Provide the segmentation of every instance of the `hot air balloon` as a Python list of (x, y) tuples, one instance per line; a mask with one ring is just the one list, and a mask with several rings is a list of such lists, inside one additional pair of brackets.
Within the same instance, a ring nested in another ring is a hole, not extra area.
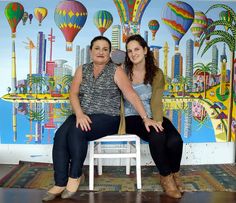
[(31, 23), (33, 18), (33, 14), (29, 14), (29, 15), (30, 25)]
[[(205, 31), (205, 33), (206, 35), (212, 32), (213, 30), (214, 32), (215, 26), (212, 26), (209, 30), (208, 27)], [(207, 27), (213, 23), (213, 20), (211, 18), (207, 18)], [(211, 37), (207, 37), (206, 39), (206, 43), (208, 43), (210, 38)]]
[(106, 30), (110, 27), (113, 21), (113, 18), (111, 13), (105, 10), (100, 10), (98, 11), (94, 14), (93, 21), (95, 25), (98, 29), (100, 32), (102, 36)]
[(87, 10), (83, 4), (77, 1), (73, 0), (64, 0), (59, 3), (56, 8), (54, 14), (54, 20), (56, 24), (62, 32), (65, 38), (66, 42), (66, 50), (68, 51), (72, 51), (72, 43), (74, 39), (80, 30), (81, 30), (85, 23), (87, 18)]
[(36, 18), (39, 22), (39, 26), (41, 26), (41, 24), (44, 19), (47, 15), (47, 9), (43, 7), (38, 7), (34, 9), (34, 14)]
[(207, 18), (204, 13), (200, 11), (196, 11), (194, 15), (194, 20), (192, 24), (190, 29), (193, 35), (194, 35), (195, 41), (194, 45), (195, 47), (199, 47), (199, 43), (198, 39), (205, 30), (207, 27)]
[[(219, 15), (220, 19), (226, 21), (231, 24), (233, 19), (229, 11), (221, 11)], [(228, 27), (226, 26), (225, 25), (225, 30), (228, 31)]]
[(28, 13), (26, 12), (24, 12), (22, 19), (23, 24), (24, 26), (28, 18)]
[(156, 33), (158, 30), (160, 26), (158, 21), (156, 20), (150, 20), (148, 24), (148, 26), (150, 30), (152, 33), (152, 40), (155, 40), (155, 37)]
[(150, 2), (152, 0), (131, 0), (133, 1), (127, 0), (113, 0), (117, 8), (122, 26), (122, 41), (125, 42), (128, 36), (129, 36), (133, 34), (139, 34), (140, 32), (140, 27), (142, 16), (147, 6)]
[(7, 5), (5, 8), (5, 15), (11, 28), (12, 32), (12, 38), (15, 38), (16, 29), (19, 22), (21, 20), (24, 13), (24, 9), (23, 5), (19, 4), (21, 3), (16, 2), (12, 2), (8, 4)]
[(184, 2), (178, 1), (171, 1), (166, 4), (162, 12), (162, 20), (163, 22), (167, 27), (173, 38), (175, 42), (175, 50), (178, 50), (179, 45), (180, 41), (190, 27), (193, 21), (194, 17), (194, 11), (192, 7), (188, 4)]

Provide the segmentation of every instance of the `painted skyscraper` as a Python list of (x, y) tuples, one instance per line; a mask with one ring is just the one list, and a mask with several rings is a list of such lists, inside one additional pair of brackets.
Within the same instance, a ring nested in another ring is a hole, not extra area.
[(187, 84), (189, 89), (187, 90), (190, 92), (192, 91), (193, 81), (193, 63), (194, 47), (194, 41), (191, 39), (190, 39), (186, 41), (186, 73), (185, 75), (187, 79), (188, 77), (188, 81)]
[[(188, 90), (186, 90), (190, 92), (192, 91), (193, 81), (193, 61), (194, 45), (194, 41), (190, 39), (186, 41), (186, 72), (185, 77), (187, 78), (187, 82)], [(191, 136), (192, 126), (192, 102), (188, 102), (187, 104), (187, 108), (185, 111), (185, 120), (184, 133), (184, 137), (188, 138), (189, 137)]]
[(181, 53), (177, 52), (176, 52), (172, 58), (171, 73), (171, 77), (172, 79), (178, 77), (178, 76), (182, 76), (183, 68), (183, 56), (182, 58)]
[(119, 25), (115, 25), (113, 26), (112, 27), (112, 38), (111, 42), (112, 46), (112, 49), (121, 49), (120, 45), (121, 41), (121, 26)]
[(45, 73), (45, 65), (46, 49), (46, 43), (45, 34), (44, 36), (43, 32), (38, 32), (37, 45), (37, 52), (36, 69), (36, 73), (41, 74)]
[[(182, 76), (183, 74), (182, 75), (183, 69), (183, 56), (182, 58), (181, 53), (177, 52), (176, 52), (172, 58), (172, 63), (171, 78), (174, 79), (172, 78), (177, 78), (178, 76)], [(172, 115), (172, 121), (177, 129), (181, 134), (181, 113), (176, 110), (173, 110)]]
[(85, 56), (85, 49), (83, 47), (81, 50), (80, 60), (80, 64), (84, 64)]
[(80, 47), (78, 44), (76, 47), (75, 61), (75, 68), (77, 68), (80, 64)]
[(90, 63), (91, 59), (90, 54), (90, 47), (88, 44), (86, 47), (86, 54), (85, 58), (86, 58), (85, 62), (88, 63)]
[(218, 57), (219, 59), (218, 49), (216, 45), (213, 45), (212, 48), (212, 62), (214, 65), (212, 74), (215, 75), (219, 74), (218, 73)]

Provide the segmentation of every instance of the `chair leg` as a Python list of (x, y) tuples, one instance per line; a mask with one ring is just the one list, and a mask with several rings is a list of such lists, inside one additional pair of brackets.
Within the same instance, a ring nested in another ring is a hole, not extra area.
[[(126, 161), (126, 175), (130, 175), (130, 170), (131, 158), (127, 158)], [(131, 143), (129, 142), (127, 142), (127, 148), (126, 152), (129, 153), (131, 152)]]
[[(98, 158), (97, 160), (98, 166), (98, 175), (102, 175), (102, 158)], [(99, 154), (100, 153), (102, 152), (102, 148), (101, 144), (102, 146), (101, 142), (98, 142), (97, 149)]]
[(91, 141), (89, 144), (89, 154), (90, 152), (89, 159), (89, 190), (94, 190), (94, 141)]
[(140, 149), (141, 151), (140, 146), (140, 139), (141, 138), (137, 137), (136, 142), (136, 166), (137, 182), (137, 189), (141, 189), (142, 185), (141, 184), (141, 154)]

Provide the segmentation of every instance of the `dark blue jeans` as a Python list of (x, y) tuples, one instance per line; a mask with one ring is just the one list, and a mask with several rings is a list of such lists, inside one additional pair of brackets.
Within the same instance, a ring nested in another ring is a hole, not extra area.
[(82, 131), (80, 127), (76, 129), (76, 116), (74, 115), (69, 116), (56, 132), (54, 139), (53, 150), (53, 157), (54, 175), (55, 185), (60, 186), (66, 186), (69, 177), (74, 178), (79, 178), (82, 173), (83, 164), (85, 160), (89, 141), (95, 140), (108, 135), (117, 134), (119, 126), (120, 118), (119, 116), (111, 116), (103, 114), (94, 114), (88, 115), (93, 123), (90, 124), (91, 130), (87, 132), (86, 131)]
[(182, 154), (183, 142), (181, 136), (169, 119), (163, 116), (163, 121), (162, 125), (165, 131), (161, 132), (157, 132), (152, 126), (149, 133), (147, 131), (140, 116), (126, 116), (126, 133), (137, 134), (140, 138), (149, 143), (149, 147), (151, 155), (154, 161), (154, 162), (158, 169), (160, 174), (164, 176), (171, 174), (169, 173), (174, 173), (179, 171)]

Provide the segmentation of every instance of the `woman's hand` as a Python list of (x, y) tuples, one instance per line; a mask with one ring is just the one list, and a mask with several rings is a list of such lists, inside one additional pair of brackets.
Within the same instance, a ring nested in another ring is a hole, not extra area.
[(146, 128), (149, 133), (150, 131), (149, 125), (150, 126), (154, 127), (154, 129), (158, 132), (163, 131), (164, 129), (162, 126), (162, 122), (158, 122), (153, 120), (149, 118), (144, 118), (143, 121)]
[(82, 114), (77, 114), (76, 117), (76, 127), (78, 128), (80, 126), (83, 132), (84, 131), (90, 131), (91, 129), (90, 125), (92, 122), (90, 118), (85, 114), (81, 113)]

